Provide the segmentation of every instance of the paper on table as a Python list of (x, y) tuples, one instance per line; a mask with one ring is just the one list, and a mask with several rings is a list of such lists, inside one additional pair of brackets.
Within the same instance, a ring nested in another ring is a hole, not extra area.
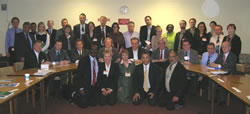
[(15, 87), (19, 86), (20, 83), (10, 83), (8, 84), (0, 84), (0, 88), (5, 87)]
[(224, 83), (224, 80), (223, 80), (219, 78), (216, 79), (218, 80), (223, 83)]
[(0, 80), (0, 82), (13, 82), (15, 80), (13, 79), (7, 79), (3, 80)]
[(250, 96), (247, 96), (248, 100), (250, 100)]
[(234, 87), (231, 88), (234, 89), (236, 92), (241, 93), (241, 92), (238, 88)]
[(39, 70), (35, 73), (33, 74), (36, 75), (42, 76), (54, 71), (55, 70)]
[(215, 75), (222, 74), (226, 74), (228, 72), (226, 71), (211, 71), (211, 73)]
[(10, 91), (8, 92), (14, 92), (20, 90), (18, 89), (14, 89)]

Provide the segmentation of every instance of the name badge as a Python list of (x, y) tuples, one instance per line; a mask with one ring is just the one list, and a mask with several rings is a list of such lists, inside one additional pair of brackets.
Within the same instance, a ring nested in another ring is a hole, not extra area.
[(97, 41), (97, 38), (94, 38), (93, 41)]
[(108, 71), (103, 71), (103, 74), (108, 76)]
[(131, 73), (129, 72), (125, 72), (125, 77), (130, 77), (131, 75)]
[(206, 38), (202, 38), (202, 41), (206, 42), (208, 40)]
[(10, 49), (13, 51), (15, 51), (15, 49), (13, 48)]
[(41, 70), (49, 70), (49, 64), (41, 64)]
[(189, 61), (190, 57), (189, 59), (189, 56), (185, 56), (184, 59), (184, 60)]

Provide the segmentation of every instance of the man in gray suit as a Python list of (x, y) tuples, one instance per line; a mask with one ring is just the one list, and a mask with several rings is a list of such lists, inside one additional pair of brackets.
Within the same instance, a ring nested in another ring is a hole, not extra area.
[(170, 49), (166, 48), (166, 43), (164, 39), (162, 39), (158, 41), (158, 44), (159, 48), (157, 48), (154, 52), (153, 50), (152, 57), (152, 61), (155, 62), (165, 62), (168, 58), (169, 50)]
[[(184, 64), (184, 65), (199, 64), (200, 64), (200, 61), (198, 57), (198, 52), (192, 49), (191, 50), (191, 45), (189, 40), (184, 39), (183, 41), (182, 48), (184, 49), (180, 49), (178, 52), (180, 62)], [(197, 91), (199, 90), (198, 87), (198, 75), (194, 73), (188, 72), (187, 73), (187, 79), (189, 80), (189, 84), (190, 92), (192, 95), (196, 95)]]

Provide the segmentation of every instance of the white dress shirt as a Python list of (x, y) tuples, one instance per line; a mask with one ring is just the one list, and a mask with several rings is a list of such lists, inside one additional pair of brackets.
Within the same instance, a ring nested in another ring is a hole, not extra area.
[[(173, 63), (172, 62), (172, 67), (171, 64), (169, 65), (166, 71), (165, 76), (166, 77), (165, 80), (165, 86), (167, 91), (170, 92), (170, 82), (172, 75), (173, 72), (177, 64), (177, 62)], [(170, 71), (170, 67), (171, 65), (171, 69)]]
[(220, 53), (220, 51), (224, 37), (225, 36), (221, 34), (220, 36), (219, 34), (219, 43), (216, 43), (218, 38), (218, 35), (212, 36), (210, 40), (210, 43), (214, 43), (216, 48), (217, 45), (219, 50), (218, 49), (219, 52), (217, 53)]
[(38, 65), (39, 63), (39, 52), (38, 52), (34, 50), (36, 57)]
[(135, 32), (131, 33), (128, 31), (124, 33), (123, 34), (125, 42), (125, 46), (126, 48), (130, 48), (131, 46), (131, 39), (135, 37), (138, 38), (139, 42), (140, 45), (139, 34), (140, 33), (133, 31)]
[(110, 70), (111, 62), (109, 66), (107, 66), (106, 62), (105, 64), (105, 69), (107, 69), (103, 72), (105, 72), (107, 77), (108, 77)]
[(137, 50), (133, 50), (132, 48), (133, 54), (133, 58), (134, 60), (138, 60), (139, 59), (138, 56), (138, 48)]

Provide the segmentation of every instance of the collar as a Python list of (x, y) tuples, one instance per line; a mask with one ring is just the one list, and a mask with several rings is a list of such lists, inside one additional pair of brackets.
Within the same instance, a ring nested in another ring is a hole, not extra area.
[[(121, 60), (120, 64), (123, 64), (124, 62), (125, 61)], [(128, 58), (128, 62), (129, 64), (132, 63)]]

